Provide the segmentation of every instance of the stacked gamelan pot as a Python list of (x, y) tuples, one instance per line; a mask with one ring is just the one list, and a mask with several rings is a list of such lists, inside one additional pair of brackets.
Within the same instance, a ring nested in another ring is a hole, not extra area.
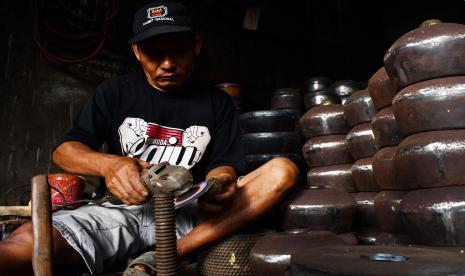
[(310, 169), (307, 174), (307, 181), (310, 186), (322, 186), (339, 188), (350, 193), (357, 191), (351, 177), (351, 168), (353, 161), (348, 149), (348, 144), (345, 138), (349, 130), (349, 127), (344, 117), (342, 104), (318, 105), (305, 113), (300, 120), (300, 127), (307, 141), (302, 148), (303, 155)]
[(350, 96), (354, 92), (366, 87), (366, 83), (349, 80), (341, 80), (331, 84), (330, 80), (324, 77), (312, 77), (306, 81), (303, 88), (304, 100), (304, 105), (307, 110), (319, 105), (337, 104), (339, 103), (344, 104)]
[(339, 104), (326, 104), (340, 101), (334, 94), (328, 94), (324, 92), (328, 87), (330, 83), (326, 78), (317, 77), (307, 80), (305, 87), (307, 106), (312, 108), (300, 119), (301, 131), (308, 141), (302, 150), (307, 163), (316, 173), (309, 175), (310, 185), (296, 186), (286, 199), (281, 206), (283, 214), (280, 228), (286, 232), (272, 233), (259, 240), (250, 254), (250, 265), (257, 275), (283, 275), (287, 269), (291, 258), (295, 251), (318, 246), (352, 244), (357, 241), (355, 237), (345, 234), (350, 230), (355, 210), (355, 202), (346, 190), (354, 192), (354, 186), (350, 176), (350, 170), (352, 159), (348, 151), (345, 136), (349, 128), (343, 116), (343, 107)]
[[(356, 188), (362, 191), (357, 197), (357, 203), (362, 202), (358, 207), (364, 217), (364, 224), (378, 225), (386, 232), (377, 236), (377, 242), (384, 246), (328, 246), (294, 250), (285, 275), (465, 275), (465, 108), (465, 26), (457, 24), (436, 24), (423, 26), (401, 37), (385, 55), (384, 67), (389, 79), (381, 68), (370, 80), (369, 93), (373, 95), (372, 108), (366, 108), (370, 101), (365, 90), (354, 93), (344, 106), (344, 111), (347, 121), (353, 128), (347, 136), (349, 143), (349, 150), (356, 161), (352, 171)], [(298, 199), (289, 210), (312, 211), (315, 207), (302, 205)], [(375, 200), (377, 220), (373, 214), (373, 196), (377, 187), (383, 189)], [(406, 233), (417, 246), (400, 246), (411, 243), (397, 233)], [(369, 168), (370, 161), (364, 159), (374, 156), (371, 173), (359, 167)], [(325, 206), (313, 196), (314, 206)], [(390, 109), (391, 109), (401, 131), (397, 130)], [(286, 225), (295, 223), (288, 220)]]
[(380, 190), (373, 175), (372, 162), (373, 164), (373, 157), (379, 149), (372, 131), (371, 122), (376, 113), (376, 109), (370, 96), (367, 89), (362, 89), (352, 94), (348, 99), (344, 105), (344, 115), (351, 129), (345, 138), (348, 146), (348, 149), (355, 163), (350, 167), (351, 175), (358, 193), (354, 193), (354, 198), (357, 205), (357, 211), (355, 216), (353, 229), (361, 244), (374, 245), (377, 236), (380, 232), (378, 222), (374, 213), (374, 198)]
[(302, 93), (304, 96), (304, 106), (306, 110), (308, 110), (316, 106), (323, 104), (338, 103), (340, 102), (336, 94), (330, 92), (328, 89), (332, 83), (330, 79), (321, 76), (319, 77), (312, 77), (306, 80), (302, 88)]
[(247, 172), (253, 171), (268, 161), (276, 157), (284, 157), (288, 158), (297, 164), (303, 163), (300, 152), (301, 140), (298, 128), (298, 122), (301, 111), (291, 110), (287, 110), (267, 110), (247, 112), (240, 115), (239, 120), (242, 135), (241, 139), (243, 144), (246, 156), (246, 168)]
[(404, 35), (393, 44), (384, 57), (384, 66), (388, 75), (398, 92), (391, 103), (395, 117), (405, 137), (391, 156), (385, 158), (392, 160), (385, 176), (389, 185), (385, 189), (406, 191), (400, 207), (404, 230), (415, 244), (437, 246), (465, 246), (465, 83), (465, 25), (450, 23), (441, 23), (437, 24), (427, 24)]
[(332, 104), (328, 105), (321, 105), (314, 107), (305, 113), (300, 120), (301, 129), (307, 140), (302, 149), (303, 156), (310, 169), (307, 175), (308, 186), (295, 190), (288, 198), (283, 206), (284, 212), (282, 223), (282, 228), (286, 230), (303, 228), (322, 231), (331, 231), (337, 234), (347, 233), (350, 229), (355, 211), (355, 204), (351, 196), (347, 192), (354, 192), (354, 186), (350, 174), (350, 169), (352, 158), (349, 152), (345, 136), (349, 128), (343, 116), (343, 107), (339, 104)]
[[(346, 137), (349, 127), (344, 117), (342, 104), (327, 104), (331, 101), (323, 101), (314, 106), (304, 114), (300, 120), (300, 128), (307, 141), (302, 148), (304, 158), (310, 170), (307, 174), (307, 180), (308, 186), (295, 190), (287, 199), (283, 205), (284, 213), (281, 228), (287, 230), (303, 228), (313, 230), (331, 231), (338, 234), (347, 233), (351, 228), (355, 210), (355, 203), (353, 197), (349, 194), (356, 191), (351, 175), (351, 169), (353, 160), (348, 148)], [(307, 90), (307, 100), (309, 94), (318, 92)]]
[(339, 100), (340, 103), (344, 105), (352, 94), (362, 89), (366, 88), (367, 85), (366, 82), (360, 82), (352, 80), (341, 80), (332, 84), (327, 90), (328, 92), (337, 96)]
[(351, 168), (353, 161), (348, 149), (348, 144), (345, 138), (349, 128), (343, 113), (343, 107), (340, 103), (343, 98), (364, 86), (362, 83), (348, 80), (339, 81), (329, 86), (329, 81), (324, 82), (325, 79), (321, 77), (307, 79), (306, 86), (305, 106), (310, 109), (300, 118), (300, 127), (302, 132), (307, 140), (302, 149), (304, 157), (310, 169), (307, 174), (307, 182), (310, 186), (325, 187), (335, 187), (347, 192), (352, 193), (357, 191), (351, 177)]
[(376, 245), (399, 245), (409, 243), (408, 237), (405, 237), (402, 225), (402, 218), (400, 212), (400, 204), (406, 191), (391, 190), (395, 188), (393, 174), (393, 164), (392, 159), (398, 147), (404, 136), (394, 116), (392, 105), (392, 100), (396, 93), (396, 88), (388, 76), (384, 67), (381, 67), (370, 79), (368, 85), (368, 91), (375, 107), (378, 110), (371, 123), (373, 134), (376, 142), (381, 148), (375, 155), (372, 160), (372, 167), (374, 179), (379, 187), (382, 191), (375, 196), (374, 203), (374, 211), (380, 228), (383, 232), (377, 238)]
[(293, 110), (302, 111), (303, 107), (303, 98), (299, 90), (297, 90), (290, 88), (280, 88), (273, 91), (271, 98), (271, 109), (276, 110)]

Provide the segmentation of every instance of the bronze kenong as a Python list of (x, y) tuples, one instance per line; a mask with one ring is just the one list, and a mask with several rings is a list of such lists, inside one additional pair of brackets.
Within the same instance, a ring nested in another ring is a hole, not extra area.
[(412, 191), (406, 194), (401, 205), (401, 211), (403, 215), (405, 228), (408, 234), (414, 243), (425, 245), (440, 246), (465, 246), (465, 228), (464, 217), (465, 195), (465, 187), (461, 186), (451, 187), (424, 189)]
[(392, 105), (392, 100), (397, 92), (396, 88), (392, 82), (389, 78), (384, 67), (382, 67), (370, 78), (368, 84), (368, 88), (369, 94), (372, 100), (375, 107), (379, 110), (385, 107)]
[(332, 93), (328, 90), (322, 90), (312, 93), (307, 93), (304, 98), (304, 103), (305, 107), (307, 110), (311, 109), (316, 106), (324, 104), (325, 105), (333, 104), (337, 104), (341, 102), (339, 98), (333, 93)]
[(335, 233), (347, 233), (351, 227), (355, 212), (355, 203), (352, 197), (347, 193), (339, 189), (327, 187), (311, 187), (307, 188), (296, 189), (282, 205), (284, 213), (282, 220), (282, 228), (286, 230), (293, 229), (307, 228), (311, 230), (320, 230), (331, 231)]
[(342, 164), (352, 163), (353, 161), (348, 149), (348, 143), (345, 135), (331, 135), (327, 136), (323, 136), (317, 137), (312, 138), (306, 142), (302, 148), (302, 152), (307, 164), (310, 168), (333, 165)]
[(372, 129), (375, 140), (375, 142), (381, 147), (397, 146), (401, 142), (404, 137), (402, 130), (401, 130), (394, 114), (391, 105), (378, 111), (374, 117), (372, 121)]
[(351, 169), (352, 177), (356, 187), (359, 192), (376, 192), (381, 191), (375, 180), (373, 173), (372, 164), (373, 160), (372, 156), (367, 158), (364, 158), (357, 161), (353, 164)]
[[(425, 131), (449, 129), (465, 128), (465, 75), (458, 77), (450, 77), (431, 80), (411, 85), (401, 90), (395, 97), (393, 101), (393, 111), (401, 129), (406, 135)], [(464, 59), (461, 63), (465, 63)]]
[(302, 110), (303, 108), (303, 98), (300, 93), (299, 91), (289, 88), (279, 88), (272, 93), (271, 102), (271, 109), (287, 109)]
[(311, 109), (304, 114), (300, 119), (300, 127), (306, 138), (308, 139), (319, 136), (334, 135), (346, 134), (350, 129), (345, 119), (343, 110), (343, 106), (339, 104), (330, 104), (328, 105), (323, 105), (317, 106)]
[(240, 129), (242, 133), (270, 132), (293, 132), (298, 131), (298, 124), (300, 115), (298, 111), (292, 110), (261, 110), (259, 111), (253, 111), (244, 113), (239, 116)]
[(348, 98), (355, 92), (366, 88), (368, 83), (364, 82), (360, 82), (351, 80), (341, 80), (332, 84), (327, 90), (328, 92), (337, 96), (343, 105), (344, 104), (345, 104)]
[(398, 147), (394, 146), (395, 147), (386, 147), (381, 149), (374, 155), (372, 164), (373, 170), (373, 174), (376, 180), (377, 184), (381, 190), (403, 190), (407, 189), (402, 187), (395, 182), (395, 177), (394, 162), (393, 160)]
[(319, 76), (315, 76), (317, 77), (312, 77), (306, 80), (303, 85), (303, 90), (304, 94), (309, 94), (317, 92), (322, 90), (326, 90), (332, 83), (333, 82), (329, 79), (325, 77)]
[(373, 156), (379, 150), (379, 146), (376, 144), (372, 130), (371, 123), (364, 123), (358, 125), (351, 129), (351, 131), (347, 134), (346, 138), (348, 142), (348, 148), (354, 160), (357, 160)]
[(465, 161), (465, 129), (463, 130), (449, 130), (425, 132), (411, 135), (404, 139), (399, 146), (394, 158), (395, 180), (395, 184), (403, 188), (404, 190), (465, 185), (465, 171), (464, 167)]
[(428, 25), (420, 27), (409, 32), (399, 38), (389, 49), (384, 57), (384, 66), (388, 75), (398, 90), (414, 83), (439, 78), (450, 76), (465, 75), (465, 34), (465, 25), (450, 23), (439, 23), (441, 24)]
[(369, 94), (367, 89), (363, 89), (352, 94), (344, 105), (344, 115), (349, 125), (352, 127), (361, 123), (370, 122), (373, 118), (377, 111)]
[(351, 168), (353, 164), (344, 164), (340, 165), (336, 165), (320, 167), (313, 168), (308, 171), (307, 176), (307, 182), (309, 186), (326, 186), (340, 189), (345, 191), (349, 193), (357, 192), (352, 176)]
[(354, 226), (353, 224), (354, 229), (367, 228), (378, 228), (378, 221), (374, 211), (374, 199), (379, 192), (360, 192), (352, 194), (356, 203), (356, 214), (354, 220)]
[(400, 208), (403, 199), (407, 191), (381, 191), (374, 199), (374, 210), (380, 227), (384, 232), (393, 233), (405, 233), (405, 227), (404, 229), (402, 214)]

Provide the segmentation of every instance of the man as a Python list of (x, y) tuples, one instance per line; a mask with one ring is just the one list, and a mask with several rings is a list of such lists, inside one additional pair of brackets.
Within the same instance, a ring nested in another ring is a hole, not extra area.
[[(286, 158), (276, 158), (237, 181), (237, 174), (243, 170), (243, 158), (239, 137), (237, 118), (232, 101), (228, 95), (213, 89), (197, 85), (190, 80), (196, 56), (200, 53), (201, 43), (193, 29), (192, 20), (184, 6), (173, 2), (158, 2), (146, 6), (136, 13), (133, 27), (134, 35), (130, 42), (135, 55), (142, 65), (143, 72), (127, 75), (107, 81), (100, 85), (79, 113), (61, 143), (53, 153), (53, 160), (65, 170), (74, 174), (101, 176), (105, 181), (105, 188), (127, 205), (110, 205), (103, 206), (87, 205), (75, 210), (55, 212), (53, 216), (54, 260), (56, 265), (75, 263), (83, 260), (92, 274), (101, 273), (106, 267), (122, 261), (146, 248), (154, 246), (154, 223), (150, 203), (146, 202), (149, 193), (140, 180), (140, 171), (150, 163), (155, 164), (165, 161), (191, 169), (195, 183), (215, 176), (222, 183), (222, 191), (209, 202), (199, 202), (198, 206), (185, 207), (177, 214), (178, 250), (180, 256), (185, 256), (201, 246), (225, 237), (258, 217), (279, 201), (294, 184), (298, 168)], [(31, 269), (32, 241), (31, 223), (19, 227), (7, 240), (0, 243), (0, 275)], [(134, 263), (137, 269), (149, 271), (152, 264), (142, 261)], [(97, 151), (104, 141), (108, 146), (108, 154)]]

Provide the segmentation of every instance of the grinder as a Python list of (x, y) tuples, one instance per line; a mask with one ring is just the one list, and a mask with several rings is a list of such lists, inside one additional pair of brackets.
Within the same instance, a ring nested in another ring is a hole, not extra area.
[[(150, 166), (144, 169), (141, 175), (141, 180), (152, 194), (155, 193), (160, 185), (173, 188), (174, 200), (175, 209), (181, 208), (190, 202), (200, 197), (208, 199), (221, 192), (221, 184), (214, 176), (206, 181), (204, 181), (193, 185), (191, 172), (181, 166), (170, 165), (167, 161), (162, 163)], [(107, 191), (104, 197), (97, 202), (100, 203), (109, 202), (115, 205), (125, 204), (108, 191)], [(161, 172), (166, 179), (160, 180)]]
[(177, 253), (175, 215), (175, 210), (174, 201), (175, 197), (187, 192), (192, 186), (192, 176), (188, 170), (183, 167), (170, 165), (165, 162), (148, 168), (146, 172), (141, 179), (151, 193), (153, 198), (153, 208), (155, 221), (156, 243), (155, 254), (157, 275), (176, 275), (177, 261)]

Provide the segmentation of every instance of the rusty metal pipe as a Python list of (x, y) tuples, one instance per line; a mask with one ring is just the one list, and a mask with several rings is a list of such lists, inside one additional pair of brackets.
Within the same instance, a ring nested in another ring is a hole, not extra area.
[(47, 175), (37, 175), (32, 178), (31, 183), (32, 205), (32, 213), (33, 235), (34, 239), (33, 244), (33, 249), (32, 262), (34, 275), (39, 276), (48, 276), (52, 275), (52, 259), (53, 251), (52, 228), (52, 221), (51, 217), (52, 213), (51, 206), (51, 193), (47, 179)]

